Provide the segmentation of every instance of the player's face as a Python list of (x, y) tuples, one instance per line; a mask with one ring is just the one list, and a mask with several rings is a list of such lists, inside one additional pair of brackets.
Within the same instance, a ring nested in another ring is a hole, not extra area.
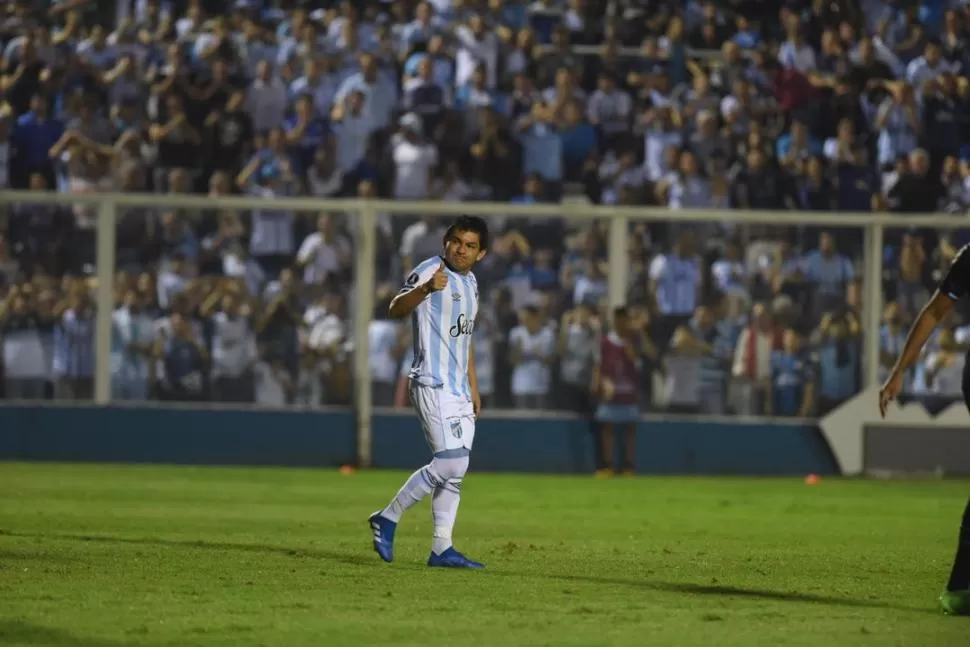
[(454, 231), (445, 241), (445, 257), (449, 264), (459, 272), (467, 272), (479, 261), (484, 257), (486, 252), (482, 249), (478, 233), (470, 231)]

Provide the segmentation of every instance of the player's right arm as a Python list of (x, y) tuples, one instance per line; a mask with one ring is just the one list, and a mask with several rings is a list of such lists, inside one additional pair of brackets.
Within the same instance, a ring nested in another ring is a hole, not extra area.
[(955, 302), (953, 298), (938, 289), (923, 309), (914, 323), (909, 333), (901, 353), (893, 369), (893, 373), (902, 374), (917, 361), (923, 347), (937, 325), (952, 308)]
[(419, 304), (433, 292), (442, 290), (447, 284), (448, 279), (444, 262), (440, 260), (437, 266), (432, 263), (423, 263), (410, 274), (400, 292), (392, 301), (389, 308), (389, 313), (392, 318), (398, 319), (407, 317), (417, 308)]
[(970, 254), (966, 253), (968, 247), (964, 247), (954, 260), (946, 276), (923, 309), (912, 326), (900, 355), (889, 377), (880, 391), (879, 398), (880, 413), (884, 416), (889, 403), (896, 398), (901, 389), (904, 372), (917, 361), (923, 347), (937, 325), (952, 308), (956, 302), (970, 292)]

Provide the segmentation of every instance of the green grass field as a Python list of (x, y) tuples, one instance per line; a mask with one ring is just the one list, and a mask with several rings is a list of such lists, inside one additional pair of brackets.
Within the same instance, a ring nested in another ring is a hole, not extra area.
[(456, 534), (459, 549), (488, 563), (486, 572), (446, 571), (424, 567), (430, 543), (430, 514), (427, 502), (411, 512), (398, 529), (397, 562), (385, 565), (372, 553), (365, 518), (393, 493), (405, 474), (377, 471), (345, 476), (333, 471), (57, 465), (0, 463), (0, 645), (83, 646), (387, 646), (594, 646), (737, 647), (798, 645), (832, 647), (907, 645), (933, 647), (970, 645), (970, 620), (939, 616), (934, 603), (948, 572), (959, 515), (970, 487), (958, 482), (887, 483), (827, 480), (811, 487), (798, 480), (628, 478), (600, 481), (587, 478), (471, 474), (466, 481)]

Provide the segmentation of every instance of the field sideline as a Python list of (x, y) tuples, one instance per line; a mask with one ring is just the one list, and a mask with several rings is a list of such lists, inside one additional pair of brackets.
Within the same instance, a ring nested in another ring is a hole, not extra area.
[(722, 647), (787, 646), (836, 647), (870, 646), (963, 647), (970, 645), (970, 620), (939, 616), (934, 603), (945, 581), (955, 543), (956, 525), (970, 487), (966, 482), (880, 482), (825, 480), (812, 487), (797, 479), (592, 478), (469, 474), (456, 531), (457, 547), (489, 565), (485, 572), (434, 571), (424, 566), (430, 543), (429, 504), (412, 511), (398, 529), (397, 562), (384, 565), (371, 551), (366, 516), (385, 502), (404, 478), (404, 473), (375, 471), (346, 476), (333, 471), (0, 463), (0, 646), (35, 645), (47, 647), (198, 646), (340, 647), (361, 644), (377, 646), (607, 646)]

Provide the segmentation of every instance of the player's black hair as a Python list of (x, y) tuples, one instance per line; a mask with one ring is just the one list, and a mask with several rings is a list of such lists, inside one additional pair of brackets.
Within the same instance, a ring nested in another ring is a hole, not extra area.
[(489, 245), (489, 237), (488, 226), (483, 218), (476, 216), (463, 215), (456, 219), (449, 227), (445, 235), (445, 239), (450, 239), (456, 232), (473, 232), (478, 234), (481, 250), (487, 250)]
[(630, 313), (628, 307), (624, 305), (616, 307), (613, 311), (613, 315), (614, 321), (621, 319), (627, 318)]

